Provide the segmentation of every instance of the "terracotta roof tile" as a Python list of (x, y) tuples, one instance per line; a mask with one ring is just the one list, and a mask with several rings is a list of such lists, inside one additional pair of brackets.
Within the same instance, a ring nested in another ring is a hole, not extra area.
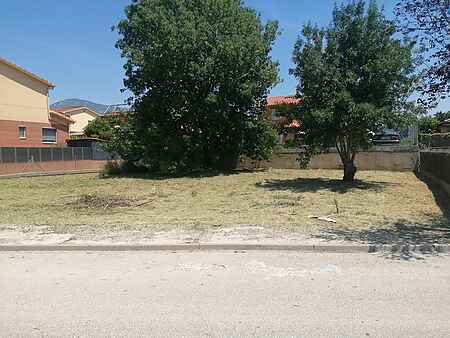
[(294, 120), (286, 127), (291, 128), (300, 128), (301, 126), (299, 121), (298, 120)]
[(267, 104), (269, 107), (282, 104), (297, 104), (301, 102), (301, 99), (296, 98), (293, 96), (272, 96), (267, 98)]

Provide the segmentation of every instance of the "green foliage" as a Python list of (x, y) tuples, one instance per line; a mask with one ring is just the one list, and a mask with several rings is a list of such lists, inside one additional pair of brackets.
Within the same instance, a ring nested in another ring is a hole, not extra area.
[(298, 142), (296, 140), (292, 139), (288, 140), (287, 140), (284, 145), (285, 148), (297, 148), (298, 146)]
[(423, 116), (418, 119), (419, 131), (420, 133), (429, 134), (434, 133), (437, 131), (440, 121), (435, 117), (437, 116)]
[(400, 144), (404, 146), (412, 146), (413, 144), (413, 142), (411, 138), (403, 138), (405, 139), (401, 139)]
[(427, 134), (431, 134), (439, 132), (439, 128), (438, 128), (440, 123), (448, 119), (450, 119), (450, 111), (448, 112), (439, 112), (432, 116), (421, 116), (418, 120), (419, 129), (420, 133)]
[(126, 161), (120, 160), (122, 161), (113, 161), (107, 162), (102, 171), (100, 175), (104, 178), (117, 176), (134, 174), (135, 175), (144, 175), (148, 172), (148, 168), (145, 166), (137, 164), (134, 162)]
[(125, 162), (132, 162), (139, 161), (143, 153), (143, 147), (138, 144), (134, 141), (135, 137), (135, 129), (132, 123), (130, 123), (130, 116), (126, 115), (110, 115), (112, 116), (99, 117), (89, 123), (85, 129), (86, 136), (99, 138), (103, 141), (100, 145), (103, 150), (108, 152), (120, 154), (121, 159)]
[(450, 147), (450, 133), (437, 133), (435, 134), (420, 134), (420, 143), (422, 147), (430, 148), (434, 148), (436, 147), (440, 148), (445, 147)]
[(108, 140), (112, 138), (114, 130), (116, 125), (120, 125), (122, 122), (116, 117), (112, 117), (106, 116), (108, 117), (99, 117), (89, 122), (84, 131), (85, 135), (89, 137), (93, 137), (98, 138), (104, 140)]
[(116, 176), (120, 175), (122, 172), (121, 167), (119, 162), (115, 161), (111, 161), (106, 163), (101, 173), (100, 174), (101, 177), (106, 178), (104, 177)]
[(365, 1), (359, 0), (334, 8), (332, 23), (326, 28), (320, 28), (311, 24), (304, 26), (302, 33), (295, 46), (294, 55), (295, 68), (290, 71), (299, 81), (297, 92), (304, 100), (297, 108), (297, 117), (301, 122), (301, 129), (305, 134), (304, 141), (308, 146), (305, 157), (301, 159), (304, 165), (312, 154), (325, 151), (332, 147), (336, 147), (344, 165), (344, 180), (353, 180), (356, 170), (353, 162), (358, 151), (370, 147), (371, 133), (383, 127), (398, 127), (412, 120), (413, 116), (413, 106), (406, 101), (412, 91), (415, 81), (414, 72), (414, 60), (412, 56), (413, 45), (407, 41), (402, 42), (395, 37), (396, 26), (386, 18), (374, 0), (370, 2), (367, 11)]
[(126, 19), (120, 21), (116, 28), (121, 36), (117, 44), (127, 62), (124, 67), (126, 74), (125, 85), (134, 95), (133, 101), (135, 112), (130, 115), (129, 139), (134, 143), (133, 151), (139, 150), (132, 156), (120, 153), (132, 159), (139, 152), (138, 160), (150, 167), (169, 172), (178, 172), (200, 169), (229, 169), (235, 166), (239, 157), (244, 155), (254, 159), (267, 159), (271, 154), (275, 139), (271, 128), (264, 120), (265, 100), (269, 90), (278, 80), (278, 65), (272, 61), (270, 53), (278, 31), (276, 22), (262, 23), (258, 14), (253, 10), (244, 6), (242, 0), (136, 0), (125, 9)]
[(440, 122), (438, 123), (440, 123), (446, 120), (450, 119), (450, 111), (446, 112), (439, 112), (435, 114), (436, 119)]

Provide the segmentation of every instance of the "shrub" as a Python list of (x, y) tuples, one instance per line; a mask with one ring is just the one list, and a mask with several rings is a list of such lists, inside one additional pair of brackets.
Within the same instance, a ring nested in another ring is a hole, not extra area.
[(108, 177), (126, 175), (136, 175), (147, 174), (153, 171), (151, 169), (143, 165), (128, 161), (109, 161), (104, 167), (103, 171), (101, 173), (101, 177)]
[(117, 176), (121, 174), (122, 172), (121, 164), (119, 162), (115, 161), (110, 161), (106, 163), (100, 175), (103, 177), (113, 176)]

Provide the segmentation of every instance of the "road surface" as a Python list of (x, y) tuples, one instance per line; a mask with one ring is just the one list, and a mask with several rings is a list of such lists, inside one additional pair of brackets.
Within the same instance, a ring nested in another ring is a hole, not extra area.
[(5, 337), (441, 337), (450, 337), (450, 256), (444, 256), (408, 261), (387, 259), (378, 255), (362, 254), (350, 254), (274, 252), (178, 252), (142, 252), (100, 253), (74, 252), (68, 253), (0, 253), (0, 336)]

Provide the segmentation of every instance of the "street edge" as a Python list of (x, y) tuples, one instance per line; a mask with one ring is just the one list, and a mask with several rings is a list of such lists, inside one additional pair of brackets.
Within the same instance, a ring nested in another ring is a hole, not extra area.
[(93, 252), (111, 252), (142, 251), (287, 251), (329, 253), (375, 253), (379, 252), (406, 253), (410, 252), (425, 253), (450, 253), (450, 245), (435, 245), (431, 244), (413, 245), (404, 244), (394, 245), (314, 245), (280, 244), (233, 244), (229, 243), (225, 244), (205, 243), (207, 244), (185, 244), (143, 245), (0, 245), (0, 252), (53, 252), (57, 251), (66, 252), (86, 251)]

